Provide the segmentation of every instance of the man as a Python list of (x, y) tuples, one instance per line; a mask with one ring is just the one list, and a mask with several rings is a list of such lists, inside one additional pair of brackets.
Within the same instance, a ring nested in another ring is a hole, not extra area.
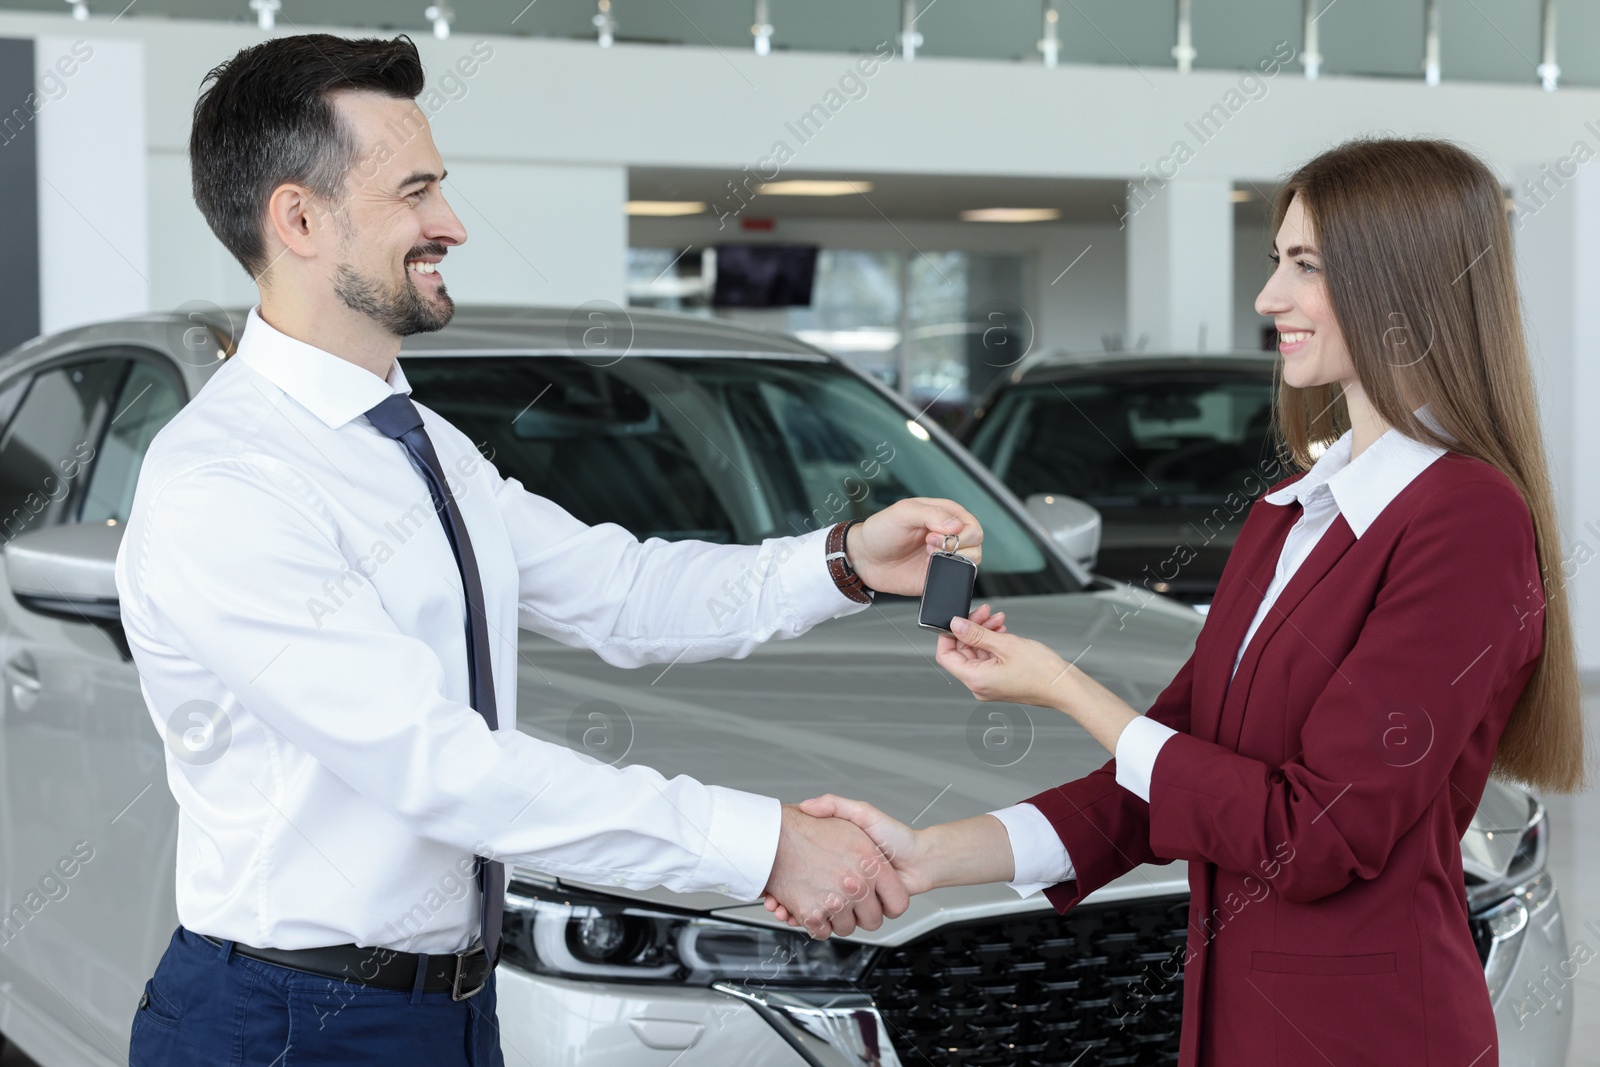
[[(588, 883), (717, 892), (753, 902), (764, 890), (806, 919), (814, 937), (873, 928), (906, 908), (906, 890), (860, 829), (770, 799), (635, 767), (608, 767), (515, 731), (519, 624), (622, 665), (747, 655), (757, 644), (865, 606), (869, 589), (917, 594), (930, 549), (952, 533), (976, 560), (982, 533), (972, 516), (948, 500), (905, 500), (858, 525), (745, 546), (638, 541), (615, 524), (590, 527), (496, 471), (455, 427), (413, 400), (397, 357), (402, 336), (444, 327), (454, 311), (439, 266), (467, 235), (441, 193), (446, 170), (415, 100), (424, 73), (411, 41), (351, 41), (315, 34), (250, 47), (208, 75), (189, 140), (195, 197), (213, 231), (256, 279), (261, 293), (233, 356), (151, 444), (115, 571), (126, 629), (151, 715), (168, 736), (168, 781), (180, 807), (176, 932), (134, 1015), (131, 1064), (500, 1064), (493, 980), (508, 863), (520, 863)], [(703, 606), (729, 579), (761, 576), (746, 604), (714, 620)], [(436, 887), (461, 871), (478, 880), (477, 892), (440, 895)], [(415, 933), (396, 943), (400, 919)]]

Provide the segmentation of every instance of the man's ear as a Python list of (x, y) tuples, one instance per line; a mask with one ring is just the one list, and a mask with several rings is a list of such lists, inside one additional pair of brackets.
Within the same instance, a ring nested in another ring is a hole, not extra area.
[(268, 202), (267, 219), (269, 244), (282, 246), (270, 249), (273, 260), (287, 254), (309, 259), (328, 249), (330, 240), (337, 240), (338, 219), (333, 216), (331, 207), (307, 187), (296, 183), (284, 183), (273, 190)]

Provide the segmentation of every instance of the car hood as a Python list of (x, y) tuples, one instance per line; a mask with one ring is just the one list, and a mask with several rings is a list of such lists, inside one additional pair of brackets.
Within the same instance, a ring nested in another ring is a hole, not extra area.
[[(522, 632), (518, 724), (526, 733), (577, 748), (590, 724), (603, 728), (607, 762), (649, 765), (664, 773), (798, 801), (827, 791), (866, 800), (901, 820), (925, 825), (992, 811), (1094, 770), (1109, 758), (1103, 748), (1063, 713), (1016, 705), (979, 703), (932, 660), (936, 635), (915, 625), (915, 601), (898, 599), (822, 624), (796, 639), (766, 643), (746, 659), (684, 662), (628, 670), (608, 666), (588, 650), (569, 648), (532, 633)], [(1135, 708), (1146, 710), (1188, 658), (1204, 619), (1187, 606), (1119, 583), (1090, 593), (993, 599), (1013, 632), (1046, 641)], [(948, 888), (916, 898), (906, 915), (874, 932), (857, 932), (859, 940), (894, 944), (955, 919), (1050, 908), (1041, 894), (1023, 900), (1005, 885)], [(1139, 867), (1093, 894), (1101, 900), (1187, 892), (1185, 865), (1174, 863)], [(652, 890), (628, 896), (755, 921), (771, 920), (761, 905), (731, 905), (725, 896)], [(1499, 830), (1514, 819), (1514, 802), (1502, 799), (1491, 820)], [(1481, 839), (1472, 855), (1491, 866), (1502, 850)]]

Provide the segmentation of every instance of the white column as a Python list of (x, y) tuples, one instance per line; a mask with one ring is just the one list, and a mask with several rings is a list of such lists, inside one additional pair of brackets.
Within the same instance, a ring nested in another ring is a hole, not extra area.
[(142, 313), (150, 309), (144, 45), (137, 41), (40, 36), (35, 45), (35, 79), (41, 90), (37, 124), (41, 331), (46, 334), (89, 322)]
[(1230, 180), (1222, 178), (1179, 176), (1165, 182), (1150, 178), (1131, 184), (1123, 220), (1127, 233), (1128, 329), (1126, 347), (1151, 350), (1223, 352), (1233, 346), (1233, 211)]
[[(1594, 417), (1593, 404), (1600, 395), (1600, 362), (1594, 358), (1594, 339), (1600, 336), (1600, 266), (1600, 167), (1567, 157), (1554, 165), (1518, 173), (1512, 191), (1516, 204), (1512, 220), (1520, 286), (1547, 453), (1553, 477), (1563, 545), (1559, 577), (1567, 582), (1580, 670), (1600, 670), (1600, 469), (1593, 461), (1600, 452), (1600, 421)], [(1545, 577), (1547, 584), (1558, 577), (1554, 563)]]

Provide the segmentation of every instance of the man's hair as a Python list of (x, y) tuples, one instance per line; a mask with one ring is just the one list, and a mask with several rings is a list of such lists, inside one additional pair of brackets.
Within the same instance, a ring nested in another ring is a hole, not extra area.
[(213, 232), (254, 278), (266, 268), (263, 213), (273, 189), (285, 183), (303, 184), (318, 196), (336, 204), (344, 199), (346, 175), (360, 147), (329, 100), (332, 93), (343, 90), (373, 91), (401, 99), (414, 99), (424, 90), (424, 71), (414, 43), (403, 34), (391, 40), (342, 38), (325, 34), (309, 34), (275, 39), (244, 49), (206, 74), (194, 112), (189, 144), (194, 199)]

